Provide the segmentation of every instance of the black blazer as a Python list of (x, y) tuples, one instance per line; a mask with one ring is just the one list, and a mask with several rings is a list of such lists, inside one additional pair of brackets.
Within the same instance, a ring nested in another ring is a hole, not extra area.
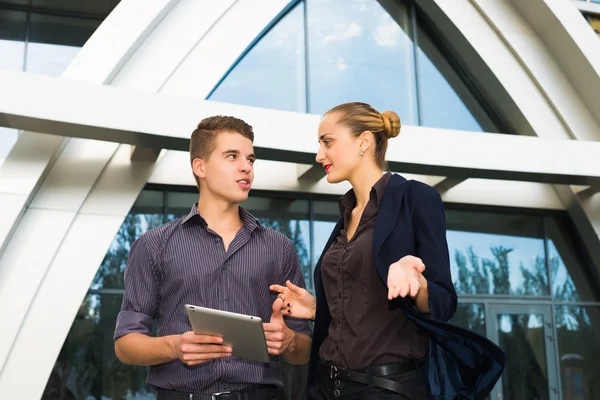
[[(491, 391), (504, 369), (506, 357), (503, 351), (488, 339), (465, 329), (447, 323), (456, 310), (457, 298), (451, 278), (446, 233), (445, 213), (440, 195), (431, 186), (415, 181), (409, 181), (395, 173), (391, 178), (379, 207), (373, 242), (375, 258), (374, 264), (383, 283), (382, 290), (387, 290), (387, 276), (389, 266), (406, 255), (413, 255), (422, 259), (426, 267), (424, 274), (428, 282), (430, 313), (420, 312), (411, 300), (398, 298), (392, 301), (392, 305), (401, 307), (406, 316), (430, 336), (428, 355), (426, 359), (426, 381), (431, 399), (439, 400), (460, 399), (484, 399)], [(331, 317), (325, 296), (321, 274), (321, 264), (324, 255), (343, 227), (343, 220), (339, 219), (321, 255), (314, 272), (314, 280), (317, 303), (308, 379), (309, 387), (316, 377), (319, 350), (328, 333)]]

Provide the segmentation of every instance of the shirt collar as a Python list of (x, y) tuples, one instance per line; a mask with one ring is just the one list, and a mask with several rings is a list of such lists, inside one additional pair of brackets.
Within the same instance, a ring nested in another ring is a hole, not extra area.
[[(384, 196), (385, 191), (393, 173), (387, 172), (374, 184), (370, 192), (370, 198), (375, 197), (376, 204), (379, 206)], [(346, 209), (353, 208), (356, 206), (356, 197), (353, 189), (350, 189), (338, 202), (339, 211), (342, 216), (345, 214)]]
[[(258, 228), (263, 229), (263, 228), (259, 221), (250, 213), (242, 207), (239, 207), (239, 213), (241, 217), (245, 227), (251, 232)], [(205, 226), (207, 226), (207, 222), (200, 214), (197, 207), (199, 203), (194, 203), (189, 213), (182, 219), (181, 223), (184, 224), (193, 219), (197, 219)]]

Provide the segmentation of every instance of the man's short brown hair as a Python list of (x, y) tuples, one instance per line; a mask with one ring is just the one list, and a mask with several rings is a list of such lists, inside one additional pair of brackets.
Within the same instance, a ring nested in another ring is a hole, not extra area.
[[(247, 138), (253, 142), (254, 136), (252, 126), (240, 119), (230, 116), (224, 116), (218, 115), (205, 118), (201, 121), (193, 132), (191, 137), (189, 150), (190, 154), (190, 164), (194, 159), (199, 158), (205, 160), (209, 158), (215, 147), (215, 140), (218, 134), (225, 132), (233, 132), (238, 133)], [(199, 179), (194, 172), (194, 177), (199, 188)]]

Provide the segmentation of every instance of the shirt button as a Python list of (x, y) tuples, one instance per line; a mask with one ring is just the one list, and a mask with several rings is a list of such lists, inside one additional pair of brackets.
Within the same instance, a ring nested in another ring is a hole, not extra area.
[(220, 239), (217, 237), (216, 239), (215, 237), (215, 242), (219, 242)]
[(223, 270), (226, 270), (226, 266), (224, 264), (222, 267)]
[(227, 296), (224, 296), (223, 299), (225, 301), (227, 301)]

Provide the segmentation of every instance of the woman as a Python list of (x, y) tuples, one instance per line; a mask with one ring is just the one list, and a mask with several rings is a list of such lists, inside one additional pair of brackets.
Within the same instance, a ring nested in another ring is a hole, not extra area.
[(324, 166), (330, 184), (348, 180), (353, 187), (339, 201), (340, 217), (315, 269), (316, 300), (305, 290), (288, 283), (287, 287), (271, 286), (284, 300), (284, 315), (315, 320), (309, 377), (309, 398), (319, 399), (376, 397), (421, 399), (436, 398), (484, 398), (499, 377), (503, 364), (501, 351), (486, 339), (445, 323), (454, 315), (457, 302), (455, 290), (451, 280), (443, 204), (438, 193), (429, 186), (385, 171), (385, 157), (388, 141), (400, 133), (400, 119), (392, 110), (380, 113), (368, 104), (355, 102), (340, 105), (327, 112), (319, 124), (318, 139), (320, 145), (316, 160)]

